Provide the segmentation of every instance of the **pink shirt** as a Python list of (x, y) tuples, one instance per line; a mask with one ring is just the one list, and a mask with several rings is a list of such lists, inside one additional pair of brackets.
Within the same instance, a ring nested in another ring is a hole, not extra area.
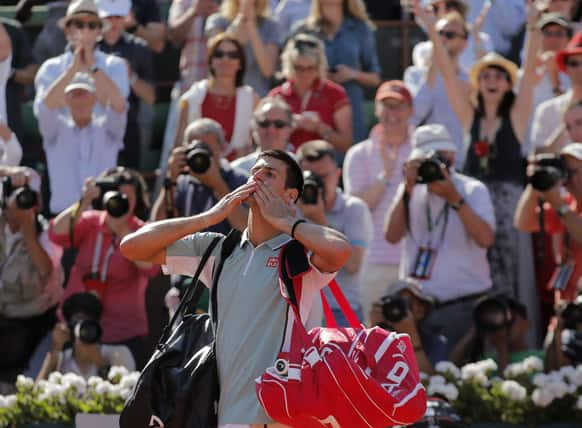
[[(148, 328), (145, 304), (145, 293), (149, 277), (156, 275), (159, 270), (159, 265), (146, 270), (138, 268), (136, 264), (124, 257), (119, 250), (119, 239), (114, 244), (106, 271), (106, 288), (102, 298), (103, 310), (101, 321), (103, 332), (103, 343), (111, 343), (122, 342), (137, 336), (144, 336), (148, 334)], [(79, 249), (74, 265), (71, 270), (69, 280), (63, 296), (63, 301), (73, 294), (87, 291), (83, 278), (91, 273), (95, 250), (99, 234), (103, 235), (98, 266), (98, 273), (104, 272), (105, 260), (113, 241), (113, 235), (105, 223), (106, 213), (102, 211), (86, 211), (81, 214), (74, 227), (74, 246)], [(52, 221), (49, 230), (49, 236), (52, 241), (66, 248), (71, 246), (68, 233), (63, 235), (58, 235), (54, 233)], [(130, 221), (131, 230), (138, 230), (144, 223), (134, 216)]]
[[(373, 223), (373, 233), (369, 248), (367, 262), (376, 265), (399, 265), (401, 253), (399, 245), (389, 244), (384, 237), (383, 227), (386, 215), (396, 193), (398, 186), (403, 181), (402, 167), (410, 154), (412, 148), (409, 140), (398, 147), (394, 174), (390, 179), (390, 184), (386, 186), (386, 190), (382, 198), (375, 208), (371, 211)], [(346, 193), (354, 195), (360, 194), (367, 190), (377, 179), (378, 174), (384, 169), (380, 149), (380, 139), (383, 134), (381, 125), (377, 125), (372, 131), (369, 139), (351, 147), (346, 154), (343, 169), (343, 179)]]

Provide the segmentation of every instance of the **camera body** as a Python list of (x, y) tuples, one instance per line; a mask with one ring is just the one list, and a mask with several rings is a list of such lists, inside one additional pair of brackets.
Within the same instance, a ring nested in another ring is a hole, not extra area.
[(385, 296), (381, 299), (382, 303), (382, 312), (385, 319), (390, 323), (397, 323), (403, 320), (407, 315), (410, 305), (409, 301), (400, 295), (396, 294), (394, 295)]
[(206, 172), (210, 167), (212, 155), (212, 151), (210, 149), (206, 144), (199, 140), (194, 140), (186, 146), (186, 151), (187, 165), (191, 171), (197, 174), (202, 174)]
[(547, 191), (556, 185), (559, 181), (568, 179), (568, 172), (566, 162), (562, 156), (553, 154), (540, 154), (535, 156), (533, 172), (528, 172), (528, 183), (532, 185), (533, 188), (539, 191)]
[(304, 171), (304, 183), (303, 190), (301, 195), (301, 199), (304, 204), (309, 205), (316, 205), (318, 202), (320, 190), (323, 194), (325, 188), (323, 181), (319, 176), (311, 171)]
[(579, 324), (582, 324), (582, 296), (580, 296), (573, 301), (567, 303), (559, 309), (558, 314), (562, 319), (564, 323), (564, 327), (567, 329), (571, 329), (575, 330)]
[(38, 195), (26, 184), (20, 187), (13, 187), (11, 178), (8, 176), (2, 177), (2, 205), (5, 207), (9, 198), (15, 193), (15, 201), (18, 209), (23, 210), (31, 209), (38, 204)]
[(494, 332), (510, 326), (513, 321), (513, 316), (510, 307), (505, 299), (501, 296), (490, 296), (482, 299), (478, 302), (473, 311), (473, 316), (474, 322), (478, 330), (486, 332)]
[(447, 169), (450, 165), (449, 161), (437, 151), (430, 151), (427, 155), (421, 162), (418, 168), (417, 177), (417, 183), (422, 184), (427, 184), (444, 179), (441, 169), (444, 165)]
[(122, 217), (129, 212), (129, 201), (127, 195), (126, 195), (119, 191), (120, 185), (121, 185), (117, 179), (112, 177), (106, 177), (96, 181), (95, 184), (100, 190), (100, 196), (92, 202), (93, 207), (98, 210), (106, 210), (109, 215), (116, 218)]
[(76, 338), (81, 342), (85, 344), (93, 344), (98, 343), (101, 339), (103, 331), (101, 326), (99, 322), (94, 320), (89, 319), (87, 320), (77, 321), (69, 324), (69, 328), (71, 333), (71, 341), (73, 344)]

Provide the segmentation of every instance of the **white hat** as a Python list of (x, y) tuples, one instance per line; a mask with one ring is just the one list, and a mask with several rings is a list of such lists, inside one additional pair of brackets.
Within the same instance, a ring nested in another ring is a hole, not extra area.
[(435, 300), (430, 296), (424, 293), (423, 288), (421, 283), (416, 280), (412, 278), (408, 277), (408, 278), (399, 279), (393, 282), (389, 285), (390, 295), (394, 295), (398, 294), (404, 290), (408, 290), (410, 292), (420, 300), (430, 305), (431, 306), (435, 304)]
[(131, 4), (130, 0), (95, 0), (96, 5), (98, 9), (99, 17), (104, 18), (115, 16), (125, 17), (130, 14)]
[(72, 0), (69, 4), (67, 11), (65, 16), (58, 21), (59, 28), (65, 28), (66, 24), (76, 15), (84, 14), (89, 15), (93, 15), (98, 18), (98, 11), (96, 6), (93, 0)]
[(563, 148), (560, 153), (562, 155), (568, 155), (573, 157), (579, 160), (582, 160), (582, 143), (570, 143)]
[(457, 148), (453, 142), (449, 133), (443, 125), (437, 124), (431, 124), (418, 127), (415, 131), (412, 137), (412, 143), (413, 149), (409, 159), (416, 159), (426, 156), (430, 151), (448, 151), (457, 152)]
[(77, 72), (73, 77), (70, 82), (65, 89), (65, 94), (76, 89), (80, 89), (95, 93), (96, 91), (94, 80), (92, 76), (85, 72)]

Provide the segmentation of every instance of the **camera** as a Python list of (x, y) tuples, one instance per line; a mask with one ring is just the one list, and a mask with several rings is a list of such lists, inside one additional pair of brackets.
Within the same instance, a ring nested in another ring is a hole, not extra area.
[(561, 180), (567, 180), (568, 176), (568, 170), (564, 158), (559, 155), (551, 154), (540, 154), (535, 156), (533, 172), (528, 171), (527, 179), (534, 189), (541, 191), (546, 191), (552, 188)]
[(493, 332), (509, 326), (512, 323), (513, 319), (512, 313), (508, 303), (502, 296), (491, 296), (481, 299), (475, 306), (473, 313), (474, 322), (478, 330), (489, 332)]
[(38, 195), (26, 184), (20, 187), (14, 188), (10, 176), (6, 176), (2, 178), (2, 194), (3, 206), (6, 206), (7, 201), (14, 193), (17, 209), (24, 210), (30, 209), (37, 205), (38, 201)]
[(74, 342), (76, 338), (83, 343), (88, 344), (93, 344), (98, 343), (101, 339), (103, 333), (102, 328), (99, 322), (94, 320), (85, 320), (74, 322), (69, 325), (69, 328), (71, 332), (71, 341)]
[(129, 201), (126, 195), (119, 191), (120, 183), (118, 178), (106, 177), (96, 181), (96, 185), (100, 190), (100, 196), (92, 202), (93, 207), (98, 210), (106, 210), (109, 215), (116, 218), (122, 217), (129, 212)]
[(200, 140), (195, 140), (186, 146), (186, 151), (187, 165), (191, 171), (197, 174), (203, 174), (210, 168), (212, 153), (209, 147)]
[(388, 322), (395, 323), (402, 321), (407, 315), (410, 306), (408, 300), (397, 294), (395, 295), (384, 296), (381, 301), (382, 301), (382, 312), (384, 317)]
[(578, 296), (574, 301), (566, 303), (564, 306), (562, 306), (558, 312), (560, 316), (564, 322), (564, 327), (567, 329), (576, 329), (577, 325), (582, 323), (582, 296)]
[(307, 205), (313, 205), (317, 204), (319, 197), (319, 193), (324, 190), (324, 184), (322, 180), (319, 176), (314, 173), (310, 171), (304, 171), (304, 184), (302, 193), (301, 198), (303, 203)]
[(427, 184), (444, 179), (441, 168), (450, 166), (449, 161), (436, 151), (430, 151), (419, 165), (417, 175), (417, 183), (422, 184)]

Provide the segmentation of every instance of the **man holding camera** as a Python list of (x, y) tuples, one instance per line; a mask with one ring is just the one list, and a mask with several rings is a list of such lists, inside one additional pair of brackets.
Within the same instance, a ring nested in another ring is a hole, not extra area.
[(391, 243), (397, 243), (404, 239), (404, 247), (400, 268), (400, 278), (411, 276), (420, 281), (426, 294), (436, 299), (437, 305), (426, 321), (427, 326), (441, 330), (452, 346), (461, 338), (470, 324), (472, 303), (492, 286), (489, 266), (486, 256), (487, 248), (493, 244), (495, 219), (490, 195), (483, 183), (452, 170), (457, 149), (446, 129), (441, 124), (418, 127), (412, 138), (414, 149), (404, 167), (404, 179), (388, 212), (384, 228), (385, 238)]
[[(330, 227), (343, 233), (348, 239), (351, 245), (352, 252), (350, 258), (337, 275), (337, 281), (348, 301), (360, 319), (363, 319), (360, 303), (359, 294), (362, 278), (362, 267), (365, 263), (367, 248), (372, 236), (372, 219), (368, 207), (360, 198), (345, 194), (338, 188), (341, 171), (337, 164), (337, 153), (331, 144), (322, 140), (315, 140), (303, 144), (297, 151), (297, 160), (304, 171), (304, 188), (300, 208), (305, 217), (316, 224)], [(325, 290), (330, 306), (339, 326), (345, 327), (349, 326), (338, 304), (332, 296), (329, 290)]]
[[(234, 189), (246, 183), (249, 175), (237, 168), (233, 168), (223, 156), (225, 141), (223, 129), (219, 123), (208, 118), (194, 120), (186, 129), (184, 133), (184, 142), (182, 146), (174, 148), (170, 157), (164, 186), (157, 199), (152, 210), (151, 218), (155, 221), (175, 217), (189, 216), (201, 213), (211, 208), (223, 197)], [(226, 234), (233, 228), (244, 229), (247, 221), (248, 210), (240, 205), (225, 220), (207, 230)]]

